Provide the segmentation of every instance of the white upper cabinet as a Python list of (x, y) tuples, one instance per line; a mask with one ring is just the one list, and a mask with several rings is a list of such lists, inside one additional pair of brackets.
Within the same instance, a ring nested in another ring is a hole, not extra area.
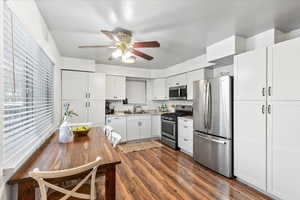
[(86, 99), (87, 91), (88, 93), (89, 77), (89, 73), (84, 72), (70, 71), (64, 71), (66, 70), (62, 71), (62, 99), (67, 100), (73, 100)]
[(168, 93), (166, 83), (166, 79), (154, 79), (152, 83), (152, 100), (166, 100), (168, 99), (168, 95), (167, 95)]
[(249, 102), (244, 101), (234, 102), (234, 175), (243, 180), (261, 189), (262, 190), (266, 191), (266, 134), (266, 107), (265, 102), (257, 102), (253, 101)]
[(299, 80), (300, 70), (300, 38), (295, 39), (291, 40), (285, 42), (279, 43), (269, 48), (269, 63), (268, 68), (269, 86), (268, 90), (270, 91), (269, 98), (271, 100), (300, 100)]
[(106, 99), (109, 100), (122, 100), (126, 98), (126, 78), (123, 76), (117, 76), (107, 75), (106, 78)]
[(235, 87), (234, 92), (235, 96), (234, 100), (265, 100), (266, 98), (267, 90), (266, 86), (267, 82), (266, 78), (267, 78), (267, 48), (262, 48), (242, 54), (235, 56), (234, 61), (234, 85)]
[(191, 71), (193, 72), (188, 72), (186, 76), (187, 80), (187, 98), (188, 100), (192, 100), (193, 98), (193, 82), (199, 80), (203, 80), (204, 78), (204, 69), (199, 69), (201, 70)]
[(172, 76), (168, 78), (167, 79), (167, 84), (168, 88), (173, 87), (185, 85), (187, 85), (186, 74), (185, 72), (184, 74), (176, 75), (177, 76)]
[(88, 97), (91, 99), (105, 100), (105, 96), (106, 92), (105, 93), (106, 87), (106, 78), (104, 73), (89, 73), (89, 90)]
[(296, 102), (287, 101), (289, 102), (274, 102), (270, 103), (270, 114), (268, 114), (268, 151), (267, 149), (268, 155), (268, 192), (282, 199), (289, 200), (293, 200), (300, 199), (300, 192), (299, 188), (300, 184), (300, 173), (298, 173), (300, 166), (300, 161), (299, 157), (300, 153), (300, 147), (299, 143), (300, 139), (300, 125), (299, 121), (300, 117), (300, 102), (294, 101)]

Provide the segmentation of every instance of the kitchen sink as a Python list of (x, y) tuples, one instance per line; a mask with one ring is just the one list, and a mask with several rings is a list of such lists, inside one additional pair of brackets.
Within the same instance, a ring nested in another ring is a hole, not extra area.
[(130, 111), (124, 111), (124, 114), (145, 114), (148, 112), (144, 111), (134, 112)]

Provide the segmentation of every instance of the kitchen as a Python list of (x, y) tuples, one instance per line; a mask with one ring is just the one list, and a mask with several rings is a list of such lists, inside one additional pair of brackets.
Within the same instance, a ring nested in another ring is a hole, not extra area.
[[(299, 144), (299, 80), (300, 23), (298, 10), (300, 3), (290, 0), (285, 3), (271, 1), (238, 3), (233, 0), (219, 3), (219, 8), (205, 0), (188, 2), (174, 1), (161, 2), (126, 0), (120, 4), (113, 2), (86, 2), (78, 0), (73, 3), (28, 0), (24, 1), (8, 0), (0, 4), (1, 18), (1, 70), (0, 105), (0, 199), (6, 200), (23, 199), (37, 199), (44, 194), (43, 186), (35, 182), (48, 184), (46, 179), (38, 179), (45, 173), (71, 171), (89, 166), (99, 180), (91, 179), (91, 200), (94, 193), (106, 199), (266, 199), (290, 200), (300, 199), (298, 188), (300, 177), (297, 172), (300, 167), (300, 162), (296, 159), (300, 151)], [(57, 186), (69, 195), (81, 196), (77, 191), (66, 192), (66, 182)], [(182, 7), (191, 11), (183, 14), (180, 18), (174, 17)], [(250, 11), (257, 14), (259, 20), (244, 14)], [(87, 131), (84, 136), (76, 136), (76, 131)], [(63, 178), (77, 182), (71, 176)], [(174, 3), (174, 7), (166, 6)]]

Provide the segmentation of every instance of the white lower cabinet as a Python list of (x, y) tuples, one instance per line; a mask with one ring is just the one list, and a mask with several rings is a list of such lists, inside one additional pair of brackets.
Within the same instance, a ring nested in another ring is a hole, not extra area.
[(128, 116), (126, 117), (127, 125), (127, 139), (128, 141), (142, 139), (151, 138), (151, 117), (150, 115), (148, 116)]
[(152, 120), (151, 118), (151, 123), (152, 137), (161, 137), (161, 115), (153, 115), (151, 116)]
[(234, 108), (235, 112), (234, 115), (234, 174), (239, 178), (265, 191), (266, 191), (266, 134), (266, 113), (265, 106), (263, 101), (259, 102), (242, 102), (234, 102)]
[(151, 138), (151, 116), (149, 117), (140, 119), (139, 121), (140, 123), (140, 139), (144, 139)]
[(120, 134), (122, 138), (121, 142), (125, 142), (127, 141), (126, 126), (126, 117), (107, 117), (106, 120), (106, 125), (108, 125), (114, 128), (113, 129), (113, 130)]
[(300, 102), (273, 102), (269, 103), (268, 126), (268, 143), (267, 147), (268, 167), (268, 192), (284, 200), (293, 200), (300, 199), (300, 192), (299, 188), (300, 184), (300, 175), (299, 171), (300, 167), (300, 161), (299, 157), (300, 153), (300, 125), (299, 121), (300, 117)]
[(191, 155), (193, 154), (193, 121), (192, 119), (182, 118), (178, 118), (178, 145), (180, 149), (187, 153)]

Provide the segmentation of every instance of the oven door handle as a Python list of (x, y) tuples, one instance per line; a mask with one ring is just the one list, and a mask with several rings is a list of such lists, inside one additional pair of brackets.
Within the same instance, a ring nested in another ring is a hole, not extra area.
[(162, 118), (162, 122), (169, 123), (170, 124), (174, 124), (172, 125), (176, 124), (176, 122), (164, 120)]

